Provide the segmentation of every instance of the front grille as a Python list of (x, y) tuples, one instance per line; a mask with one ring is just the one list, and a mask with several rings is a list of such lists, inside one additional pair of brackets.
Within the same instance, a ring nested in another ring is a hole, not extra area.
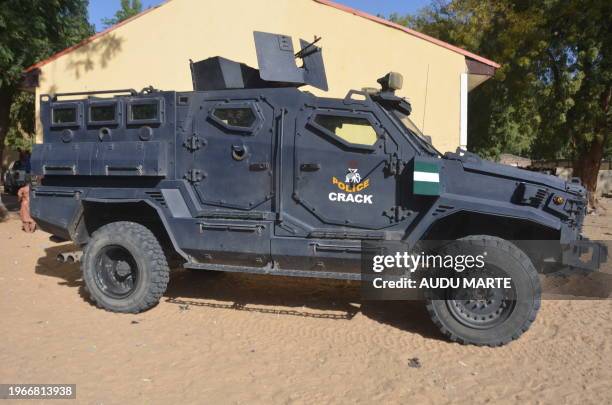
[(518, 199), (518, 204), (528, 205), (539, 208), (549, 195), (549, 191), (545, 188), (541, 188), (531, 184), (521, 183), (517, 188), (517, 193), (515, 194)]

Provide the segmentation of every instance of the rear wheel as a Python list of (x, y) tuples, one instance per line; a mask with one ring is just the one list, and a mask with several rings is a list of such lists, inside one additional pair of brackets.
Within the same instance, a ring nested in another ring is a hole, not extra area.
[(169, 278), (169, 267), (162, 247), (151, 231), (142, 225), (131, 222), (115, 222), (99, 228), (93, 235), (84, 252), (81, 265), (86, 286), (93, 301), (100, 307), (113, 312), (121, 312), (136, 313), (144, 311), (156, 305), (165, 292)]
[(485, 266), (478, 274), (478, 278), (511, 278), (510, 288), (450, 288), (443, 291), (427, 292), (427, 309), (434, 323), (440, 328), (441, 332), (452, 340), (465, 344), (496, 346), (504, 345), (522, 335), (534, 321), (540, 307), (541, 291), (537, 272), (528, 256), (513, 244), (500, 238), (488, 236), (469, 236), (446, 246), (437, 253), (444, 255), (466, 254), (466, 248), (473, 247), (475, 251), (486, 252)]

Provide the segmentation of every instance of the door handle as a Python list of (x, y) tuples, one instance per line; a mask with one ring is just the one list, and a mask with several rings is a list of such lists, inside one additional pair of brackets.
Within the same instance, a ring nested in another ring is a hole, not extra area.
[(303, 171), (310, 172), (317, 171), (321, 169), (321, 165), (318, 163), (304, 163), (300, 165), (300, 170)]

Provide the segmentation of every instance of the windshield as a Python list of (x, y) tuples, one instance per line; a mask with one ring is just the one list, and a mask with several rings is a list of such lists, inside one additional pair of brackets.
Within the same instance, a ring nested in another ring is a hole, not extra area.
[(408, 134), (414, 135), (413, 138), (416, 139), (420, 146), (424, 148), (428, 152), (441, 157), (444, 155), (436, 149), (427, 139), (425, 136), (416, 125), (408, 116), (401, 113), (397, 111), (392, 111), (392, 115), (396, 118), (396, 120), (401, 128)]

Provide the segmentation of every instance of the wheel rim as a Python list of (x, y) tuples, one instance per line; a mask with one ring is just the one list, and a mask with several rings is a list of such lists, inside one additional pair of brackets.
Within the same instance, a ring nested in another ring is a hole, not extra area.
[(133, 293), (137, 285), (139, 274), (139, 269), (134, 258), (130, 252), (123, 247), (116, 245), (111, 245), (103, 248), (96, 257), (95, 264), (95, 282), (99, 289), (107, 296), (118, 299), (126, 297)]
[[(450, 312), (461, 323), (471, 328), (478, 329), (489, 329), (497, 326), (504, 322), (514, 310), (516, 303), (516, 290), (513, 282), (511, 281), (511, 289), (495, 288), (467, 288), (449, 289), (446, 294), (446, 302)], [(490, 277), (508, 277), (502, 269), (490, 267), (482, 271), (478, 276), (483, 278)]]

